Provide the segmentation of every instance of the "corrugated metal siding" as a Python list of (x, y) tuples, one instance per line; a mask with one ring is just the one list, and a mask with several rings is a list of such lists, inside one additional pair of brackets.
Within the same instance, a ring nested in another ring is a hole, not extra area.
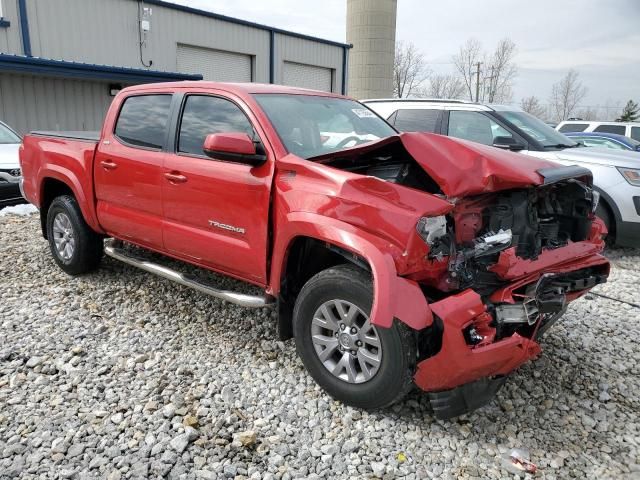
[(203, 75), (203, 79), (213, 81), (246, 82), (252, 82), (252, 57), (249, 55), (202, 48), (185, 45), (178, 45), (177, 52), (177, 68), (180, 72), (191, 73), (199, 73)]
[(3, 12), (3, 17), (10, 22), (10, 26), (6, 28), (0, 28), (0, 52), (18, 54), (23, 54), (20, 32), (20, 24), (18, 16), (17, 4), (15, 0), (2, 0)]
[(14, 74), (0, 73), (0, 118), (22, 134), (32, 130), (100, 130), (106, 112), (112, 99), (108, 91), (108, 83)]
[[(268, 83), (270, 71), (270, 31), (164, 7), (152, 5), (151, 30), (147, 35), (141, 62), (138, 33), (138, 2), (131, 0), (26, 0), (32, 51), (34, 57), (136, 68), (142, 68), (152, 60), (151, 70), (179, 71), (177, 47), (181, 44), (222, 51), (236, 52), (251, 57), (252, 81)], [(106, 83), (86, 81), (31, 77), (0, 71), (2, 90), (0, 101), (0, 114), (22, 131), (37, 129), (98, 129), (104, 113), (111, 99), (108, 95)], [(343, 48), (276, 32), (274, 39), (274, 83), (284, 83), (284, 61), (330, 69), (332, 73), (332, 87), (334, 92), (341, 92)], [(4, 15), (11, 23), (10, 28), (0, 28), (0, 52), (24, 55), (16, 0), (3, 0)]]
[[(143, 68), (140, 56), (138, 32), (137, 2), (129, 0), (65, 0), (63, 9), (59, 2), (48, 0), (28, 0), (28, 7), (33, 55), (48, 58), (138, 68)], [(181, 11), (152, 5), (151, 30), (146, 36), (146, 41), (142, 51), (142, 59), (146, 65), (152, 60), (152, 70), (177, 71), (177, 44), (184, 44), (224, 51), (231, 51), (256, 57), (254, 76), (254, 81), (269, 82), (269, 32)]]
[[(27, 0), (33, 56), (47, 58), (139, 68), (153, 60), (153, 70), (177, 71), (177, 45), (182, 44), (245, 54), (253, 57), (253, 81), (269, 83), (269, 71), (270, 35), (268, 31), (189, 13), (152, 5), (151, 28), (142, 51), (142, 62), (140, 58), (138, 31), (137, 1), (128, 0), (65, 0), (63, 8), (59, 2), (48, 0)], [(277, 33), (275, 37), (275, 83), (283, 83), (283, 61), (319, 66), (332, 69), (334, 74), (333, 87), (334, 92), (341, 92), (343, 48)], [(18, 42), (8, 52), (22, 54), (21, 46)]]
[(332, 87), (332, 70), (327, 68), (307, 65), (291, 62), (284, 62), (283, 69), (283, 85), (300, 87), (331, 92)]
[(336, 46), (322, 44), (308, 40), (277, 34), (275, 41), (275, 54), (276, 76), (275, 83), (284, 83), (284, 62), (290, 62), (327, 68), (332, 70), (332, 77), (333, 92), (341, 93), (342, 65), (342, 56), (343, 48)]

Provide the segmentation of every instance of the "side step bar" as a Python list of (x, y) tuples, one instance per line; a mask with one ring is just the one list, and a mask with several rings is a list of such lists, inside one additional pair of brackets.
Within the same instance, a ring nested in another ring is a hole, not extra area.
[(212, 296), (244, 307), (257, 308), (270, 306), (274, 301), (265, 296), (256, 296), (230, 291), (217, 289), (200, 281), (190, 278), (179, 272), (155, 263), (135, 257), (118, 246), (122, 243), (118, 240), (112, 239), (108, 239), (105, 243), (104, 250), (107, 255), (123, 262), (127, 264), (193, 289)]

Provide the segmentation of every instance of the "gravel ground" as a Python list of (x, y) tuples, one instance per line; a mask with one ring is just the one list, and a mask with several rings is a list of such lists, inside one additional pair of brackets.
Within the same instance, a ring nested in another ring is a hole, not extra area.
[[(573, 304), (564, 319), (546, 336), (543, 357), (515, 372), (491, 406), (452, 421), (434, 421), (425, 398), (415, 391), (401, 404), (381, 412), (364, 412), (334, 402), (315, 385), (296, 356), (293, 342), (277, 342), (273, 313), (232, 306), (110, 260), (97, 273), (72, 279), (55, 266), (40, 232), (37, 216), (0, 216), (1, 331), (0, 350), (0, 477), (32, 478), (204, 478), (513, 478), (501, 465), (501, 455), (515, 447), (526, 447), (539, 469), (538, 478), (639, 478), (640, 308), (594, 295)], [(614, 268), (610, 283), (597, 288), (597, 293), (637, 304), (640, 279), (640, 251), (611, 251)], [(228, 280), (220, 280), (228, 288), (238, 287)]]

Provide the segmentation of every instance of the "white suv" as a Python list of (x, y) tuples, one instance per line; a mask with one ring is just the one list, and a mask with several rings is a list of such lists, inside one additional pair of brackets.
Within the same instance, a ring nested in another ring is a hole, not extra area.
[(621, 135), (640, 141), (640, 123), (636, 122), (613, 122), (585, 121), (572, 120), (570, 121), (562, 121), (556, 126), (556, 130), (566, 133), (571, 132), (586, 132), (609, 133)]
[(577, 143), (538, 119), (516, 107), (496, 105), (485, 105), (456, 100), (425, 100), (382, 99), (362, 101), (370, 108), (384, 118), (399, 131), (425, 131), (469, 140), (499, 148), (515, 151), (569, 165), (579, 164), (592, 170), (595, 188), (601, 193), (601, 200), (597, 213), (606, 223), (611, 237), (617, 245), (640, 247), (640, 161), (635, 153), (595, 147), (583, 148)]

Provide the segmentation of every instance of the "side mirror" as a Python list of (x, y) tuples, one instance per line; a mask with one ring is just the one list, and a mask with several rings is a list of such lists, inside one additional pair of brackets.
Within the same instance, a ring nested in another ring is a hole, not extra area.
[(240, 132), (229, 132), (227, 133), (219, 133), (207, 135), (204, 142), (203, 150), (206, 155), (214, 159), (256, 166), (263, 164), (267, 159), (261, 144), (258, 144), (258, 149), (252, 139), (246, 133)]
[(511, 136), (496, 136), (493, 141), (493, 147), (515, 151), (524, 150), (526, 146), (519, 142)]

